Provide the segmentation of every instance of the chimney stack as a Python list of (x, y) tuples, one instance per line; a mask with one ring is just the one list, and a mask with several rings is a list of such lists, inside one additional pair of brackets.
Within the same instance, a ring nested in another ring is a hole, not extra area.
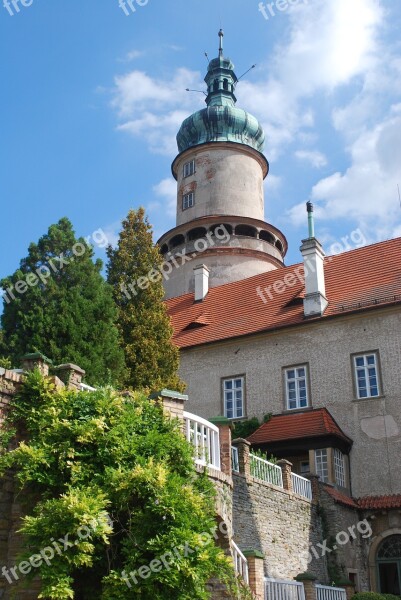
[(325, 253), (320, 243), (315, 237), (313, 211), (313, 206), (311, 202), (307, 203), (308, 220), (309, 238), (302, 241), (302, 245), (300, 249), (304, 259), (305, 283), (304, 314), (306, 318), (322, 316), (328, 305), (328, 301), (326, 297), (325, 283), (324, 264)]
[(209, 289), (209, 274), (210, 272), (206, 265), (203, 264), (194, 268), (195, 288), (195, 296), (194, 298), (195, 302), (200, 302), (204, 300), (208, 293)]

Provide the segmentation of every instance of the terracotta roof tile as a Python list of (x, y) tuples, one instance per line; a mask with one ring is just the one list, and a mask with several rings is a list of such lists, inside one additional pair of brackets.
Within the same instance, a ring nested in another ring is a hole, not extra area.
[(257, 429), (247, 440), (253, 445), (298, 439), (334, 435), (344, 440), (350, 444), (351, 440), (344, 434), (334, 419), (326, 408), (322, 408), (305, 412), (273, 416), (269, 421)]
[[(276, 329), (283, 327), (305, 323), (302, 304), (291, 302), (295, 297), (304, 295), (304, 284), (294, 277), (295, 284), (291, 287), (287, 286), (281, 294), (275, 293), (272, 287), (278, 281), (282, 281), (286, 275), (299, 273), (302, 264), (282, 268), (236, 282), (212, 288), (203, 302), (194, 304), (194, 294), (189, 294), (167, 300), (167, 304), (175, 333), (174, 338), (176, 344), (183, 348)], [(376, 306), (383, 306), (401, 302), (401, 238), (397, 238), (333, 256), (325, 259), (326, 295), (330, 302), (324, 316), (320, 320), (337, 315)], [(201, 327), (187, 328), (192, 323), (196, 323), (206, 312), (208, 323), (203, 323)], [(257, 295), (257, 290), (266, 290), (265, 295), (266, 303)]]
[(357, 501), (336, 489), (330, 486), (326, 485), (325, 484), (324, 488), (327, 493), (338, 503), (354, 508), (358, 508)]
[(369, 496), (360, 498), (357, 500), (358, 504), (361, 509), (382, 509), (401, 508), (401, 495), (388, 495), (386, 496)]

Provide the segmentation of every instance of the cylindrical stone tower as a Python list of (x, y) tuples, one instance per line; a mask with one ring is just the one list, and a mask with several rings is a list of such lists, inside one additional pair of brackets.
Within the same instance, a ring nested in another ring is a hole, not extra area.
[(209, 270), (209, 286), (213, 287), (247, 278), (282, 266), (288, 243), (280, 231), (264, 221), (264, 191), (263, 182), (269, 171), (269, 164), (262, 152), (264, 145), (264, 132), (256, 118), (236, 106), (235, 87), (238, 81), (231, 61), (223, 56), (223, 32), (220, 31), (219, 57), (210, 62), (205, 80), (208, 92), (206, 99), (207, 108), (194, 113), (184, 121), (177, 136), (179, 153), (172, 165), (172, 171), (177, 183), (177, 226), (162, 236), (158, 242), (165, 259), (171, 262), (172, 271), (165, 283), (166, 297), (170, 298), (194, 291), (194, 268), (203, 263)]

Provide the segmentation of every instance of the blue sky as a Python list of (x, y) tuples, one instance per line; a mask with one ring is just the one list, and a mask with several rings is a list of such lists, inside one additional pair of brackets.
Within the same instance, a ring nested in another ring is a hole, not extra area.
[(299, 261), (299, 245), (306, 232), (305, 202), (311, 198), (316, 204), (317, 233), (327, 249), (335, 242), (348, 246), (342, 239), (359, 227), (367, 243), (401, 235), (401, 209), (397, 196), (397, 183), (401, 183), (401, 3), (397, 0), (293, 0), (293, 6), (281, 11), (274, 5), (266, 20), (255, 0), (150, 0), (127, 16), (115, 0), (32, 0), (12, 16), (0, 3), (0, 47), (2, 64), (0, 194), (1, 203), (0, 278), (14, 272), (30, 244), (46, 232), (49, 225), (65, 215), (71, 219), (78, 235), (87, 236), (101, 227), (113, 242), (121, 221), (131, 207), (146, 206), (157, 237), (174, 225), (175, 186), (169, 169), (176, 152), (175, 135), (183, 118), (203, 105), (203, 95), (186, 93), (185, 87), (202, 89), (206, 66), (205, 50), (211, 58), (217, 54), (219, 26), (225, 29), (225, 50), (234, 62), (239, 76), (254, 63), (258, 65), (237, 88), (238, 104), (259, 118), (267, 131), (265, 152), (271, 166), (266, 185), (265, 218), (283, 231), (290, 242), (287, 264)]

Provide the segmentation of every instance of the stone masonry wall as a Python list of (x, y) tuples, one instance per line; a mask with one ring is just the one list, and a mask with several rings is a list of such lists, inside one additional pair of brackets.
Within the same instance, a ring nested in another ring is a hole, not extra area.
[(233, 506), (234, 540), (242, 550), (251, 549), (261, 551), (265, 556), (265, 575), (280, 579), (292, 579), (300, 573), (308, 571), (315, 575), (321, 583), (327, 582), (326, 559), (314, 560), (308, 565), (308, 560), (310, 544), (315, 545), (323, 540), (323, 533), (317, 505), (285, 490), (241, 474), (233, 474), (234, 485)]
[[(327, 543), (328, 568), (330, 579), (336, 577), (348, 578), (348, 570), (357, 571), (360, 591), (369, 591), (368, 570), (368, 548), (370, 541), (371, 521), (361, 524), (364, 518), (357, 508), (349, 507), (334, 501), (326, 490), (328, 485), (321, 485), (320, 504), (320, 510), (322, 521), (324, 538)], [(358, 529), (358, 523), (361, 523), (359, 527), (363, 534)]]

